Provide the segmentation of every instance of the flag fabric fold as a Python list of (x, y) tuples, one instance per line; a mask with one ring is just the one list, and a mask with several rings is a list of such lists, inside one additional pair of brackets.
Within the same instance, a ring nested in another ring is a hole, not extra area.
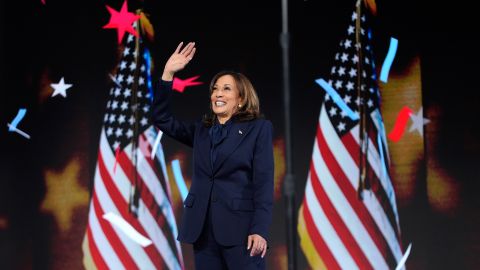
[[(356, 10), (352, 13), (347, 29), (345, 39), (341, 40), (329, 77), (325, 80), (338, 98), (332, 98), (331, 93), (326, 91), (324, 101), (321, 106), (305, 192), (299, 212), (298, 232), (302, 249), (312, 269), (394, 269), (402, 255), (400, 231), (394, 188), (389, 175), (389, 163), (387, 143), (380, 110), (380, 95), (378, 87), (372, 43), (372, 33), (368, 25), (368, 14), (359, 10), (364, 1), (359, 1)], [(345, 110), (345, 104), (354, 113), (361, 119), (351, 118)]]
[[(102, 129), (100, 133), (100, 140), (87, 226), (83, 246), (85, 269), (184, 269), (183, 257), (180, 243), (176, 240), (177, 228), (172, 205), (172, 200), (168, 176), (162, 151), (158, 150), (155, 160), (150, 158), (157, 131), (152, 125), (149, 115), (151, 101), (150, 56), (141, 36), (136, 37), (129, 33), (114, 77), (115, 81), (110, 91)], [(119, 227), (103, 217), (108, 214), (116, 216), (129, 224), (128, 228), (135, 233), (128, 234)], [(151, 241), (151, 244), (144, 246), (140, 245), (138, 239), (133, 239), (131, 235), (138, 235)], [(135, 22), (134, 26), (140, 34), (139, 22)]]

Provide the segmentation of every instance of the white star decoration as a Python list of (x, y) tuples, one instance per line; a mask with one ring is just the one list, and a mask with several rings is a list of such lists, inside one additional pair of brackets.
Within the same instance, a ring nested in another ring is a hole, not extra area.
[(423, 138), (423, 125), (425, 125), (429, 123), (431, 121), (428, 119), (423, 117), (423, 108), (422, 106), (416, 114), (410, 114), (410, 117), (412, 121), (412, 124), (409, 129), (409, 132), (414, 132), (416, 129)]
[(54, 91), (52, 95), (52, 97), (56, 96), (56, 95), (60, 94), (64, 97), (66, 97), (66, 90), (73, 86), (71, 85), (73, 84), (65, 84), (64, 79), (64, 77), (62, 77), (59, 83), (54, 83), (50, 84)]

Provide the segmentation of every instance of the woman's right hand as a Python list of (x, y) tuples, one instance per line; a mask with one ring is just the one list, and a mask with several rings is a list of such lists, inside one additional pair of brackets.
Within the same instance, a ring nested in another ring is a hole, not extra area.
[(183, 42), (180, 42), (175, 51), (170, 57), (166, 63), (164, 69), (163, 75), (162, 76), (162, 80), (167, 81), (172, 81), (174, 75), (177, 71), (181, 70), (192, 60), (196, 50), (194, 42), (190, 42), (182, 49)]

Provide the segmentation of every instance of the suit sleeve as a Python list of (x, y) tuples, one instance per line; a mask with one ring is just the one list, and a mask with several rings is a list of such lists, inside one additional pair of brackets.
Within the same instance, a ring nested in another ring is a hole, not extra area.
[(250, 229), (250, 234), (258, 234), (267, 240), (269, 235), (269, 230), (272, 220), (273, 194), (274, 188), (274, 167), (272, 134), (273, 128), (270, 121), (264, 121), (256, 141), (255, 146), (253, 164), (254, 205), (254, 215)]
[(191, 147), (193, 146), (194, 135), (195, 131), (195, 124), (190, 124), (177, 120), (172, 114), (170, 108), (173, 82), (160, 80), (155, 88), (153, 100), (152, 118), (153, 124), (169, 136)]

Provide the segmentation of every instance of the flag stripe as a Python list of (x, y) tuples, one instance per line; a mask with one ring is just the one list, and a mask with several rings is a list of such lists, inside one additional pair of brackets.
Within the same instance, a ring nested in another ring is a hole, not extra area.
[[(155, 246), (170, 269), (179, 269), (178, 261), (173, 254), (170, 246), (158, 224), (152, 216), (155, 213), (151, 213), (152, 209), (148, 209), (141, 198), (140, 201), (140, 206), (143, 208), (138, 211), (145, 214), (139, 216), (138, 220), (133, 218), (127, 219), (131, 224), (143, 234), (145, 234), (143, 229), (138, 229), (143, 226), (151, 240), (153, 241)], [(113, 186), (117, 182), (117, 186), (129, 187), (133, 180), (128, 178), (125, 174), (123, 166), (127, 166), (130, 170), (134, 169), (130, 162), (122, 162), (127, 158), (124, 156), (126, 151), (122, 151), (119, 156), (119, 165), (115, 173), (116, 182), (114, 184), (109, 175), (113, 175), (113, 168), (103, 167), (106, 171), (106, 177), (110, 178)], [(102, 156), (106, 164), (113, 164), (115, 158), (109, 147), (101, 144), (101, 148), (108, 148), (101, 152), (106, 154)], [(128, 189), (122, 188), (120, 195), (124, 200), (126, 205), (129, 193)], [(144, 181), (139, 174), (138, 177), (139, 182)], [(128, 205), (124, 207), (128, 210)], [(141, 190), (147, 190), (146, 188)]]
[(312, 219), (321, 236), (322, 236), (326, 244), (333, 254), (333, 256), (342, 269), (358, 269), (358, 267), (354, 261), (343, 243), (336, 232), (334, 227), (329, 222), (325, 212), (318, 200), (315, 196), (311, 182), (311, 176), (310, 179), (307, 183), (306, 192), (306, 201), (309, 209), (311, 213), (315, 213), (315, 216), (312, 215)]
[[(120, 176), (120, 167), (117, 167), (116, 173), (119, 174), (116, 178), (117, 180), (117, 184), (114, 183), (104, 163), (104, 158), (101, 151), (99, 154), (98, 161), (99, 179), (96, 179), (98, 183), (99, 187), (95, 187), (102, 191), (101, 184), (103, 184), (108, 194), (104, 194), (104, 197), (110, 198), (113, 204), (117, 210), (119, 215), (124, 219), (138, 231), (141, 235), (147, 236), (147, 235), (143, 227), (139, 224), (138, 220), (131, 216), (131, 215), (128, 211), (128, 205), (125, 198), (117, 187), (121, 185), (119, 179), (123, 178)], [(160, 267), (163, 264), (158, 254), (152, 246), (148, 246), (144, 249), (150, 259), (156, 267)]]
[[(136, 265), (141, 269), (152, 269), (161, 265), (161, 261), (158, 255), (151, 249), (141, 247), (140, 245), (129, 238), (115, 227), (113, 227), (117, 235), (121, 238), (122, 242), (126, 247), (136, 262)], [(117, 205), (112, 196), (119, 196), (115, 194), (108, 194), (108, 191), (117, 193), (116, 189), (108, 189), (105, 182), (100, 179), (100, 169), (97, 169), (98, 173), (98, 177), (96, 177), (95, 186), (95, 191), (99, 194), (94, 197), (94, 202), (96, 199), (104, 211), (103, 213), (111, 212), (118, 215), (134, 226), (129, 220), (130, 219), (129, 214), (121, 208), (126, 209), (126, 203), (121, 202)], [(146, 236), (144, 232), (134, 227), (136, 230), (144, 236)], [(156, 257), (156, 265), (153, 264)], [(150, 250), (150, 254), (148, 254), (148, 250)], [(106, 222), (106, 220), (102, 219)]]
[[(392, 253), (386, 248), (386, 242), (378, 228), (365, 207), (358, 199), (358, 194), (345, 174), (344, 170), (340, 165), (335, 158), (340, 156), (339, 152), (334, 156), (326, 139), (326, 135), (322, 133), (328, 130), (319, 128), (317, 131), (317, 140), (318, 146), (314, 147), (313, 164), (321, 168), (313, 168), (318, 171), (320, 175), (324, 176), (324, 181), (329, 181), (325, 184), (329, 183), (325, 188), (336, 201), (343, 199), (342, 202), (338, 202), (339, 206), (346, 209), (338, 209), (338, 211), (345, 214), (350, 213), (347, 224), (351, 224), (351, 230), (356, 232), (361, 235), (365, 234), (366, 239), (359, 239), (363, 243), (371, 245), (363, 248), (367, 254), (374, 253), (369, 257), (371, 261), (384, 261), (377, 256), (385, 256), (387, 262), (391, 261), (393, 257)], [(351, 219), (356, 220), (358, 223), (352, 224)], [(382, 254), (377, 254), (373, 252), (379, 252)]]
[[(178, 234), (176, 223), (172, 206), (171, 196), (165, 190), (169, 191), (170, 187), (166, 178), (165, 188), (160, 184), (160, 180), (158, 178), (159, 173), (157, 168), (149, 157), (149, 153), (151, 148), (150, 142), (145, 138), (145, 134), (140, 135), (140, 142), (137, 154), (139, 171), (142, 178), (146, 180), (145, 183), (150, 193), (146, 194), (145, 196), (153, 197), (149, 194), (152, 194), (156, 201), (161, 207), (165, 219), (161, 219), (161, 223), (167, 221), (173, 236), (172, 240), (175, 244), (180, 265), (183, 267), (183, 257), (180, 242), (176, 240), (175, 236)], [(127, 156), (131, 161), (130, 151), (126, 151)]]
[[(397, 225), (396, 227), (395, 215), (388, 200), (386, 196), (385, 191), (382, 186), (377, 184), (379, 181), (376, 176), (371, 176), (372, 190), (375, 196), (376, 204), (381, 205), (383, 215), (379, 217), (381, 219), (375, 219), (377, 222), (381, 220), (381, 223), (378, 224), (380, 228), (384, 222), (388, 222), (390, 226), (385, 229), (392, 232), (387, 232), (390, 238), (386, 238), (398, 243), (399, 243), (399, 237), (400, 233)], [(352, 135), (348, 134), (342, 138), (342, 142), (346, 145), (346, 149), (351, 149), (350, 144), (356, 144)], [(350, 151), (349, 151), (352, 155), (359, 157)], [(358, 164), (358, 158), (355, 159), (356, 164)], [(395, 253), (393, 248), (392, 251)], [(377, 212), (372, 213), (372, 215)]]
[(315, 194), (318, 199), (321, 203), (324, 210), (327, 214), (327, 217), (335, 229), (337, 233), (354, 260), (359, 265), (361, 269), (373, 269), (372, 264), (366, 257), (351, 231), (349, 230), (348, 226), (339, 214), (336, 208), (325, 191), (314, 167), (313, 161), (312, 160), (310, 173), (312, 186)]
[[(327, 116), (323, 106), (320, 115), (320, 124), (326, 146), (327, 144), (330, 149), (335, 149), (335, 158), (337, 162), (341, 167), (353, 189), (347, 197), (350, 198), (353, 205), (353, 200), (357, 200), (358, 178), (358, 166), (348, 150), (354, 147), (354, 146), (344, 144), (343, 139), (344, 138), (349, 136), (347, 133), (341, 140), (333, 134), (335, 133)], [(365, 227), (373, 231), (369, 234), (377, 236), (373, 238), (377, 243), (378, 247), (384, 246), (383, 241), (386, 241), (391, 248), (398, 244), (394, 231), (383, 209), (366, 204), (376, 202), (376, 196), (374, 200), (364, 200), (363, 203), (368, 211), (368, 215), (364, 214), (361, 220), (365, 222)], [(400, 258), (394, 247), (391, 251), (396, 259), (397, 260)], [(371, 222), (368, 222), (372, 217), (376, 226), (371, 226)], [(378, 230), (382, 232), (382, 236), (378, 235)], [(390, 261), (390, 256), (387, 256), (387, 261)], [(383, 236), (384, 240), (379, 240)], [(362, 202), (358, 202), (360, 206)], [(346, 187), (347, 185), (341, 185)], [(388, 224), (389, 226), (384, 226)]]
[[(382, 164), (379, 153), (376, 148), (372, 147), (368, 147), (368, 161), (370, 166), (373, 170), (378, 180), (380, 180), (381, 185), (382, 189), (382, 196), (385, 196), (390, 204), (388, 207), (391, 209), (387, 210), (392, 213), (392, 219), (395, 223), (391, 225), (397, 228), (398, 222), (398, 215), (396, 211), (397, 206), (395, 200), (395, 195), (392, 183), (388, 177), (388, 174), (382, 174), (383, 169), (381, 165)], [(351, 133), (346, 136), (350, 135), (355, 141), (358, 146), (359, 140), (358, 135), (353, 137), (353, 134), (358, 134), (358, 128), (354, 128)], [(374, 145), (371, 138), (369, 138), (369, 144)], [(372, 140), (376, 140), (376, 136), (374, 136)]]
[[(321, 183), (324, 188), (329, 191), (329, 197), (335, 207), (350, 231), (351, 231), (354, 237), (369, 260), (375, 268), (387, 269), (388, 268), (382, 255), (370, 236), (361, 220), (357, 215), (345, 196), (345, 195), (339, 187), (333, 176), (334, 175), (339, 178), (342, 169), (338, 168), (338, 171), (334, 170), (332, 172), (332, 163), (330, 163), (328, 167), (325, 163), (334, 161), (334, 159), (326, 161), (322, 159), (318, 146), (314, 148), (313, 161), (315, 167), (315, 171), (319, 173), (318, 178), (322, 181)], [(326, 147), (321, 150), (325, 151), (329, 148)]]
[[(112, 248), (106, 237), (104, 233), (100, 227), (95, 211), (89, 211), (89, 224), (92, 234), (94, 242), (104, 260), (107, 265), (108, 269), (125, 269), (117, 255)], [(91, 209), (93, 206), (91, 203)]]
[[(141, 195), (143, 202), (146, 206), (155, 205), (155, 207), (148, 207), (150, 211), (151, 216), (155, 219), (158, 226), (155, 227), (162, 227), (165, 223), (165, 214), (169, 217), (173, 216), (172, 212), (170, 211), (171, 207), (162, 189), (153, 183), (151, 182), (158, 182), (159, 180), (154, 178), (155, 175), (147, 173), (148, 169), (148, 165), (144, 162), (143, 156), (139, 156), (137, 167), (141, 168), (137, 177), (138, 182), (144, 185), (139, 186)], [(133, 167), (131, 163), (128, 155), (129, 151), (125, 151), (120, 154), (120, 161), (121, 167), (125, 169), (125, 171), (130, 172)], [(126, 174), (128, 175), (127, 179), (132, 179), (135, 175)], [(155, 190), (155, 193), (151, 192), (152, 189)], [(153, 194), (156, 194), (155, 200)], [(149, 179), (146, 181), (143, 179)], [(157, 203), (154, 203), (156, 199)], [(166, 237), (164, 241), (167, 241)], [(152, 210), (155, 208), (155, 211)]]
[[(300, 243), (302, 250), (309, 250), (309, 252), (304, 254), (308, 262), (313, 269), (319, 269), (323, 270), (327, 269), (322, 257), (318, 252), (316, 246), (317, 243), (313, 241), (311, 237), (307, 228), (307, 223), (305, 220), (304, 213), (305, 211), (303, 203), (299, 210), (298, 234), (299, 234), (301, 240)], [(323, 240), (321, 240), (323, 246), (325, 246)], [(315, 233), (318, 235), (318, 232)]]
[[(160, 172), (159, 172), (157, 167), (154, 162), (155, 161), (148, 157), (150, 157), (152, 149), (152, 146), (147, 138), (146, 134), (141, 134), (141, 136), (139, 136), (139, 146), (138, 150), (139, 156), (141, 156), (142, 157), (144, 161), (148, 163), (155, 176), (155, 178), (159, 178)], [(168, 191), (170, 190), (170, 188), (167, 181), (164, 182), (166, 183), (162, 183), (158, 182), (159, 186), (162, 187), (162, 192), (166, 191), (168, 192), (165, 192), (167, 200), (171, 203), (172, 199), (171, 195)], [(163, 187), (162, 184), (166, 184)]]
[(88, 239), (89, 251), (95, 264), (96, 268), (100, 270), (107, 269), (108, 269), (108, 266), (107, 266), (96, 245), (94, 242), (93, 236), (91, 231), (90, 226), (87, 226), (87, 235)]
[[(92, 200), (92, 207), (95, 212), (96, 216), (99, 217), (99, 223), (101, 228), (112, 247), (126, 269), (139, 269), (137, 265), (134, 261), (130, 254), (126, 249), (125, 246), (118, 236), (116, 231), (112, 227), (112, 226), (109, 222), (102, 218), (104, 213), (100, 204), (98, 200), (96, 192), (94, 192)], [(95, 182), (100, 182), (99, 180)]]
[(340, 265), (339, 265), (331, 251), (327, 245), (319, 230), (316, 226), (310, 211), (308, 204), (307, 198), (305, 196), (303, 206), (303, 215), (305, 219), (307, 230), (314, 240), (313, 242), (316, 248), (316, 252), (322, 259), (328, 269), (341, 269)]
[[(155, 206), (157, 213), (152, 212), (152, 216), (158, 216), (159, 212), (163, 213), (161, 224), (165, 224), (165, 217), (170, 217), (168, 209), (171, 208), (170, 202), (165, 194), (157, 176), (150, 165), (146, 160), (146, 159), (141, 153), (137, 152), (137, 168), (139, 168), (137, 176), (137, 181), (143, 185), (140, 186), (141, 196), (145, 204)], [(135, 178), (130, 149), (128, 146), (125, 151), (120, 154), (119, 162), (126, 173), (128, 179), (132, 180)]]

